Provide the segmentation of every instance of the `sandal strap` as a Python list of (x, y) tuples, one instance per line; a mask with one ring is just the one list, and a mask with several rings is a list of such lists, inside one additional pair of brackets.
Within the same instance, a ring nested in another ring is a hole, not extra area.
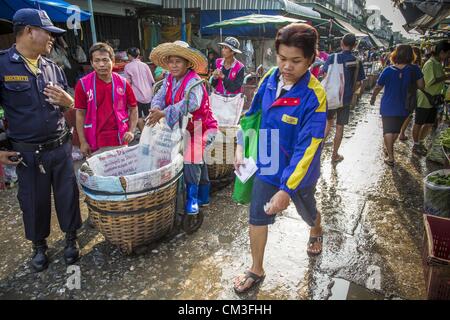
[(244, 272), (245, 277), (239, 282), (240, 285), (244, 285), (247, 281), (248, 279), (252, 279), (253, 281), (252, 285), (262, 280), (265, 276), (266, 275), (259, 276), (256, 274), (248, 270)]

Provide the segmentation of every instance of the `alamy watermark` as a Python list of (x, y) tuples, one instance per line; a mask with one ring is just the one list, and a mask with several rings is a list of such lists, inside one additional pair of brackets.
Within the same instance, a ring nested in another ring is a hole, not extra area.
[(81, 270), (79, 266), (75, 265), (70, 265), (67, 269), (66, 273), (71, 275), (67, 278), (66, 285), (66, 287), (70, 290), (81, 290)]
[(77, 30), (81, 30), (81, 11), (80, 7), (75, 5), (72, 5), (67, 8), (66, 14), (67, 12), (68, 17), (66, 21), (67, 29), (71, 30), (75, 30), (74, 31), (77, 36)]

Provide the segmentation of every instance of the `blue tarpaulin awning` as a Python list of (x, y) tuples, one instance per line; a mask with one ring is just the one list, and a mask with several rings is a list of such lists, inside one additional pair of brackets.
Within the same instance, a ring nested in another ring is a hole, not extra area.
[[(50, 18), (54, 22), (65, 22), (75, 13), (71, 4), (61, 0), (0, 0), (0, 19), (10, 20), (11, 21), (15, 12), (20, 9), (25, 8), (33, 8), (45, 10)], [(82, 10), (80, 10), (80, 21), (86, 21), (91, 17), (90, 13)]]

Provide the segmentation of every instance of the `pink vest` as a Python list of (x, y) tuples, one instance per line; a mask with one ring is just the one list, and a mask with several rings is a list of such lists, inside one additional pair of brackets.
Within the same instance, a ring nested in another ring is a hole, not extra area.
[[(85, 137), (92, 151), (98, 150), (96, 135), (97, 129), (97, 113), (96, 90), (96, 72), (94, 71), (84, 77), (80, 81), (83, 89), (87, 96), (88, 102), (85, 119), (84, 130)], [(123, 138), (128, 129), (128, 121), (129, 119), (127, 106), (126, 85), (127, 84), (126, 79), (114, 72), (112, 74), (112, 97), (114, 114), (116, 118), (118, 130), (118, 136), (119, 144), (123, 145)]]
[[(236, 60), (235, 59), (235, 63), (229, 74), (229, 79), (233, 81), (234, 80), (236, 79), (237, 75), (239, 72), (244, 66), (240, 61)], [(240, 89), (239, 89), (235, 92), (227, 92), (224, 87), (222, 79), (218, 79), (218, 83), (216, 87), (216, 92), (223, 95), (224, 94), (238, 94), (243, 92), (241, 87)], [(220, 70), (221, 70), (224, 64), (224, 58), (220, 58), (216, 60), (216, 68)]]
[[(203, 159), (203, 153), (206, 145), (206, 141), (208, 137), (207, 133), (215, 133), (218, 128), (218, 124), (212, 113), (208, 94), (205, 85), (202, 84), (203, 97), (199, 109), (198, 109), (192, 113), (192, 117), (189, 121), (186, 129), (190, 135), (190, 142), (186, 143), (185, 152), (185, 161), (191, 163), (201, 163)], [(185, 77), (173, 100), (172, 99), (172, 89), (173, 77), (171, 73), (168, 77), (167, 90), (165, 98), (166, 107), (167, 106), (178, 103), (183, 100), (187, 91), (187, 85), (191, 79), (202, 80), (194, 71), (190, 70)]]

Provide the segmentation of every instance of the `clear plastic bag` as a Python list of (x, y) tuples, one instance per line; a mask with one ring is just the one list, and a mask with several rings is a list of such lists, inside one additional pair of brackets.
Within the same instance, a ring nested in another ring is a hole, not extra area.
[(427, 214), (448, 218), (450, 218), (450, 186), (438, 185), (430, 181), (429, 182), (429, 177), (433, 176), (437, 174), (446, 175), (450, 175), (450, 169), (445, 169), (432, 172), (424, 179), (424, 209)]

